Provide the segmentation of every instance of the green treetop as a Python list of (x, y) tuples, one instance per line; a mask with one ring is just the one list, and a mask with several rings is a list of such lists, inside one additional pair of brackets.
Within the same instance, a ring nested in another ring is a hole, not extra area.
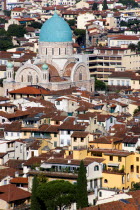
[(107, 10), (108, 9), (107, 0), (104, 0), (103, 3), (103, 10)]

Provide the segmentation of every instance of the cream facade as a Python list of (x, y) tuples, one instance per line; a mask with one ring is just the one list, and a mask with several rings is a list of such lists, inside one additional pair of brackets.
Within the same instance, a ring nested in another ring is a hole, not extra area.
[(90, 20), (95, 20), (95, 15), (94, 15), (91, 13), (85, 13), (83, 14), (79, 14), (77, 17), (77, 28), (80, 29), (86, 29), (86, 26), (84, 26), (88, 23), (86, 22)]

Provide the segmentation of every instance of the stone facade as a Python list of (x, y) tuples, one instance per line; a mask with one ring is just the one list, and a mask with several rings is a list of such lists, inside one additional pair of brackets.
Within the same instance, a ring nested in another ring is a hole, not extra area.
[[(87, 65), (84, 61), (83, 55), (79, 55), (79, 58), (77, 58), (77, 55), (73, 54), (73, 50), (72, 41), (73, 40), (69, 41), (69, 33), (72, 33), (68, 31), (68, 41), (61, 41), (52, 42), (39, 40), (39, 52), (37, 56), (33, 61), (29, 60), (22, 66), (17, 70), (16, 74), (14, 74), (13, 65), (14, 64), (8, 63), (6, 71), (6, 78), (3, 83), (4, 91), (4, 95), (7, 96), (9, 91), (30, 85), (38, 85), (51, 90), (58, 90), (65, 89), (76, 86), (80, 88), (84, 88), (88, 91), (94, 91), (94, 79), (90, 79), (90, 73)], [(63, 38), (62, 30), (60, 34)], [(57, 15), (55, 15), (56, 21), (57, 19)], [(58, 17), (58, 18), (61, 23), (60, 17)], [(50, 33), (48, 36), (51, 38)], [(55, 29), (53, 27), (53, 32)], [(63, 20), (61, 24), (64, 22)], [(65, 34), (65, 27), (64, 32)], [(56, 32), (59, 33), (59, 31)], [(63, 29), (63, 24), (62, 26)], [(64, 38), (65, 40), (65, 35)]]

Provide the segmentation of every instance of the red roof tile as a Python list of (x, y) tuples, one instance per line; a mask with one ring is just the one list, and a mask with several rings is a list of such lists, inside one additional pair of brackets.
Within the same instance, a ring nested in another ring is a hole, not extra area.
[(0, 186), (0, 199), (9, 202), (20, 200), (27, 199), (25, 198), (29, 198), (31, 197), (31, 193), (28, 192), (19, 188), (14, 185), (10, 184), (2, 186)]
[(38, 88), (30, 86), (26, 86), (28, 87), (25, 87), (8, 92), (11, 94), (16, 94), (31, 95), (37, 95), (48, 94), (48, 90), (46, 90), (43, 88)]
[(11, 178), (10, 183), (14, 184), (15, 183), (17, 183), (28, 184), (28, 178), (22, 177), (17, 177), (12, 179)]

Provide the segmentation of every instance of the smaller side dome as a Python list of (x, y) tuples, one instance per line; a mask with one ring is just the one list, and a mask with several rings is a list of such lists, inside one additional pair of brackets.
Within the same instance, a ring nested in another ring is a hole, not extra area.
[(8, 68), (13, 68), (13, 64), (10, 62), (8, 62), (7, 65)]
[(48, 65), (47, 64), (43, 64), (42, 67), (43, 70), (47, 70), (48, 69)]

